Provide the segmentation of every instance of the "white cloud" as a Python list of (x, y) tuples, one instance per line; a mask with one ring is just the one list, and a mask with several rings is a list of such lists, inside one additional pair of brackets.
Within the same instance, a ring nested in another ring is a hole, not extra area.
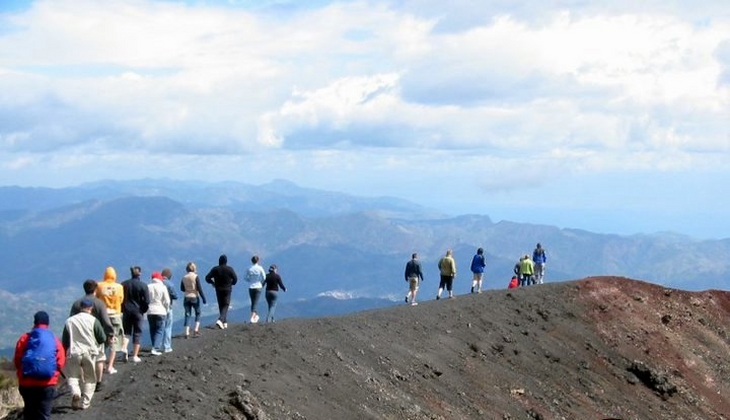
[[(25, 9), (0, 13), (0, 171), (5, 179), (40, 183), (63, 182), (64, 177), (43, 180), (44, 169), (51, 166), (68, 174), (68, 182), (110, 175), (91, 166), (100, 161), (116, 168), (139, 154), (183, 167), (191, 158), (247, 181), (279, 177), (323, 187), (397, 192), (395, 177), (412, 184), (427, 175), (431, 185), (467, 184), (457, 190), (504, 193), (547, 183), (543, 178), (571, 179), (589, 174), (656, 171), (679, 172), (726, 166), (730, 145), (730, 20), (725, 2), (650, 1), (646, 2), (531, 2), (456, 0), (452, 8), (430, 0), (395, 2), (238, 3), (216, 2), (185, 3), (144, 0), (40, 0)], [(199, 178), (222, 176), (220, 172), (201, 171)], [(280, 168), (272, 172), (270, 157), (275, 155)], [(236, 175), (243, 162), (246, 175)]]

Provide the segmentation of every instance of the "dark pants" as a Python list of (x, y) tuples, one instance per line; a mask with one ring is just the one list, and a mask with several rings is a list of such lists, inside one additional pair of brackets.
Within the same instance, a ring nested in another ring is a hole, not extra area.
[(231, 295), (231, 290), (224, 290), (216, 289), (216, 295), (218, 303), (219, 311), (219, 320), (223, 323), (227, 323), (227, 313), (230, 305)]
[(144, 315), (138, 312), (123, 312), (123, 324), (124, 334), (132, 337), (132, 344), (140, 344), (143, 329), (143, 321)]
[(249, 288), (249, 293), (251, 304), (251, 310), (252, 314), (254, 312), (258, 313), (257, 308), (257, 306), (261, 292), (261, 288)]
[(183, 303), (184, 308), (185, 312), (184, 321), (184, 326), (188, 326), (190, 318), (192, 315), (193, 310), (195, 314), (195, 322), (199, 322), (201, 310), (200, 309), (200, 299), (197, 297), (185, 297)]
[(271, 290), (267, 290), (265, 296), (268, 306), (267, 322), (274, 322), (274, 318), (277, 302), (278, 296), (278, 292)]
[(161, 315), (147, 314), (150, 332), (150, 336), (152, 343), (153, 349), (161, 351), (163, 350), (163, 345), (164, 329), (166, 317), (165, 315)]
[(454, 277), (452, 276), (447, 276), (441, 275), (440, 278), (439, 288), (442, 289), (446, 288), (445, 289), (450, 292), (452, 291), (453, 285), (453, 281)]
[(39, 387), (26, 387), (20, 386), (19, 391), (24, 401), (23, 420), (49, 420), (51, 417), (51, 412), (55, 395), (55, 386)]

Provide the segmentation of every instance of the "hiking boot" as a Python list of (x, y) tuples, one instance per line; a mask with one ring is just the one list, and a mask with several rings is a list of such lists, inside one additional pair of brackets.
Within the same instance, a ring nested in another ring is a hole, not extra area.
[(78, 394), (74, 394), (72, 397), (72, 401), (71, 403), (72, 409), (76, 410), (80, 410), (81, 408), (81, 396)]
[(474, 293), (475, 292), (474, 287), (471, 287), (471, 293)]
[(441, 297), (437, 295), (436, 298), (436, 300), (440, 300)]
[(104, 386), (102, 382), (97, 382), (95, 388), (95, 392), (99, 392), (103, 390), (104, 388)]

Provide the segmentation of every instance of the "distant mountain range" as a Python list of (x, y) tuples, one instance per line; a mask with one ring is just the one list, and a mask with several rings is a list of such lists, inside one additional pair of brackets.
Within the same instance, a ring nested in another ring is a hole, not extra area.
[[(487, 215), (447, 216), (412, 202), (390, 197), (361, 197), (300, 187), (285, 180), (257, 186), (231, 182), (211, 183), (147, 179), (135, 181), (107, 181), (60, 189), (1, 187), (0, 218), (0, 295), (4, 302), (0, 311), (4, 321), (0, 329), (0, 348), (12, 345), (16, 336), (26, 329), (33, 311), (45, 307), (61, 322), (71, 301), (81, 293), (81, 283), (88, 278), (100, 278), (106, 266), (115, 266), (120, 281), (128, 277), (128, 266), (141, 265), (145, 279), (154, 271), (169, 266), (178, 282), (188, 261), (195, 261), (202, 277), (223, 252), (242, 278), (253, 254), (260, 255), (264, 265), (276, 263), (289, 290), (286, 300), (311, 299), (321, 294), (399, 301), (406, 289), (402, 268), (412, 252), (418, 252), (426, 273), (421, 295), (426, 299), (434, 296), (439, 279), (436, 264), (447, 248), (453, 248), (458, 270), (456, 285), (457, 294), (469, 291), (469, 263), (477, 247), (484, 247), (487, 260), (486, 285), (490, 288), (505, 288), (515, 261), (541, 241), (548, 253), (547, 281), (571, 280), (592, 275), (624, 276), (688, 290), (723, 288), (729, 272), (730, 239), (699, 241), (680, 235), (668, 234), (626, 236), (597, 234), (586, 231), (503, 221), (494, 224)], [(244, 284), (234, 294), (234, 304), (248, 305)], [(207, 289), (211, 300), (215, 298), (211, 287)]]

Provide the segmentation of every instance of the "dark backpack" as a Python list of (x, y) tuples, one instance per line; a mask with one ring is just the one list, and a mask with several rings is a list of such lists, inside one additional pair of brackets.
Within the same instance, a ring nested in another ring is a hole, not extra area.
[(24, 377), (39, 379), (48, 379), (52, 378), (57, 370), (57, 362), (56, 358), (57, 352), (56, 338), (52, 332), (46, 328), (34, 328), (30, 333), (21, 362)]

